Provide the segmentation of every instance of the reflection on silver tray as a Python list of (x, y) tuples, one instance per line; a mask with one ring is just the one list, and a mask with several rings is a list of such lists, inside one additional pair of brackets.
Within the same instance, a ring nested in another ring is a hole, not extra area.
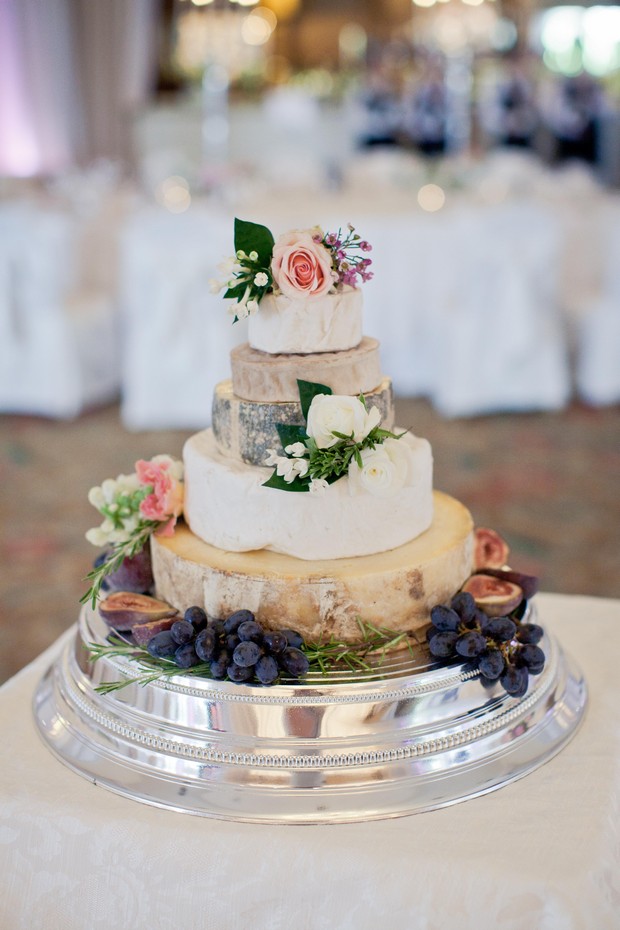
[(84, 609), (76, 633), (40, 683), (35, 699), (35, 715), (42, 737), (57, 756), (78, 773), (122, 795), (162, 807), (233, 820), (276, 823), (344, 822), (392, 817), (433, 809), (486, 793), (527, 774), (557, 754), (574, 733), (583, 716), (587, 698), (585, 682), (552, 637), (542, 643), (548, 659), (542, 675), (531, 678), (527, 694), (521, 699), (509, 697), (499, 685), (485, 689), (469, 665), (436, 666), (422, 650), (413, 657), (404, 652), (387, 657), (379, 674), (339, 672), (266, 688), (179, 675), (145, 685), (132, 684), (104, 695), (95, 690), (102, 682), (134, 677), (135, 669), (125, 658), (105, 658), (91, 664), (85, 643), (104, 643), (109, 630), (96, 614)]

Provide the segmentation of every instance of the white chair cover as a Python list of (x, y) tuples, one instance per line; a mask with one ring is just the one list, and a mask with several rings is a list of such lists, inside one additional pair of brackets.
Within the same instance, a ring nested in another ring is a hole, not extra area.
[(74, 260), (78, 230), (72, 218), (61, 212), (41, 209), (34, 202), (21, 202), (0, 204), (0, 409), (7, 412), (66, 418), (74, 417), (85, 407), (110, 399), (118, 389), (119, 377), (117, 322), (110, 299), (93, 292), (79, 292), (79, 271)]
[(607, 215), (605, 243), (605, 266), (601, 296), (582, 317), (579, 328), (576, 364), (576, 379), (578, 392), (585, 401), (593, 405), (606, 405), (620, 402), (620, 204)]

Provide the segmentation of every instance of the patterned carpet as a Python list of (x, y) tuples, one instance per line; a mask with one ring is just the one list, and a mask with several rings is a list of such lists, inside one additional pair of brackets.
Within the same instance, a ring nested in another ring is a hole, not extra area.
[[(559, 414), (504, 415), (454, 421), (441, 420), (424, 401), (398, 401), (398, 422), (432, 441), (435, 459), (435, 485), (462, 500), (472, 510), (477, 524), (495, 527), (510, 542), (514, 567), (540, 575), (542, 590), (620, 597), (620, 409), (592, 410), (579, 405)], [(87, 414), (74, 422), (60, 423), (25, 417), (0, 417), (0, 513), (2, 532), (0, 543), (0, 682), (6, 679), (38, 654), (75, 621), (85, 576), (97, 551), (84, 540), (84, 531), (97, 523), (97, 514), (87, 501), (88, 488), (108, 477), (133, 470), (134, 460), (165, 452), (180, 456), (186, 431), (128, 433), (121, 424), (117, 405)]]

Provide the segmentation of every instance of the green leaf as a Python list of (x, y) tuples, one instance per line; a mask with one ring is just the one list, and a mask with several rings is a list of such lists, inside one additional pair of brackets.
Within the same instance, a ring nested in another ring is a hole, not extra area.
[(280, 490), (295, 492), (305, 492), (309, 491), (309, 481), (305, 478), (301, 479), (297, 477), (293, 482), (289, 483), (285, 481), (283, 476), (279, 476), (275, 470), (271, 476), (267, 481), (263, 482), (263, 486)]
[(302, 411), (305, 420), (307, 420), (308, 412), (311, 403), (314, 397), (321, 394), (331, 395), (333, 392), (331, 388), (325, 385), (318, 383), (310, 382), (298, 379), (297, 381)]
[(231, 287), (227, 289), (223, 296), (225, 300), (226, 299), (234, 298), (238, 300), (242, 298), (245, 293), (247, 286), (247, 282), (244, 281)]
[(262, 225), (235, 218), (234, 227), (234, 239), (235, 251), (242, 250), (248, 255), (253, 251), (257, 252), (261, 265), (270, 266), (272, 257), (274, 242), (274, 237), (268, 228)]
[(283, 449), (287, 446), (297, 442), (305, 443), (308, 437), (304, 426), (292, 424), (276, 424), (276, 427)]

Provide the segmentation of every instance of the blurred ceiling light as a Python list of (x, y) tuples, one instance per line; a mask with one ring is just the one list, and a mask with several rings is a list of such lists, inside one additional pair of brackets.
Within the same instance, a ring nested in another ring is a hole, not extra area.
[(278, 20), (282, 21), (287, 19), (294, 15), (299, 9), (301, 0), (263, 0), (263, 5), (269, 8), (276, 15)]
[(264, 19), (269, 25), (272, 31), (276, 28), (278, 21), (277, 17), (274, 12), (270, 9), (266, 7), (261, 6), (253, 11), (253, 15), (258, 16)]
[(436, 0), (411, 0), (415, 5), (421, 7), (430, 7), (435, 4)]
[(269, 41), (273, 31), (273, 27), (266, 17), (262, 15), (263, 11), (257, 10), (249, 14), (243, 21), (241, 28), (241, 32), (243, 40), (247, 45), (258, 46), (263, 45)]
[(188, 181), (183, 176), (170, 176), (161, 182), (156, 191), (156, 198), (158, 202), (172, 213), (181, 213), (186, 211), (189, 207), (191, 203), (191, 198)]
[(214, 1), (212, 0), (191, 0), (191, 2), (196, 6), (200, 6), (198, 7), (205, 6), (210, 4)]
[(238, 3), (238, 5), (243, 7), (243, 6), (247, 7), (256, 5), (259, 1), (260, 0), (236, 0), (234, 1)]
[(357, 22), (348, 22), (340, 30), (338, 38), (339, 51), (342, 58), (351, 61), (359, 60), (365, 55), (367, 47), (367, 34), (365, 29)]
[(445, 194), (442, 188), (435, 184), (426, 184), (419, 189), (417, 199), (421, 208), (427, 212), (435, 212), (441, 209), (445, 203)]
[(481, 5), (484, 1), (485, 0), (462, 0), (462, 2), (468, 5), (473, 6), (477, 6)]

